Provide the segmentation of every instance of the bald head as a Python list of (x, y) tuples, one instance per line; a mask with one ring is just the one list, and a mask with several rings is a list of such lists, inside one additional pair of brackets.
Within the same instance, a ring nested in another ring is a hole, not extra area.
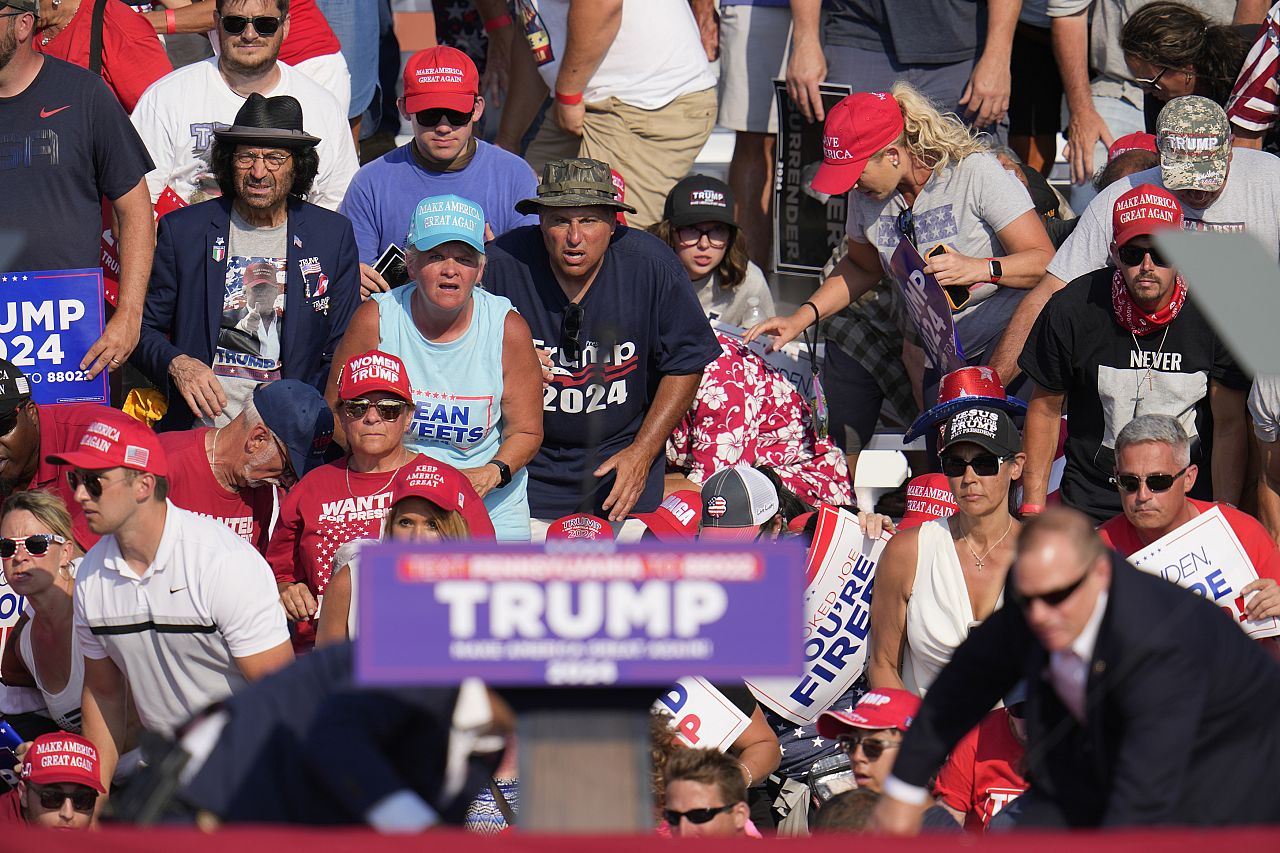
[(1093, 612), (1101, 593), (1108, 589), (1110, 580), (1110, 562), (1106, 548), (1087, 517), (1073, 509), (1051, 508), (1024, 524), (1018, 543), (1018, 554), (1013, 573), (1013, 597), (1023, 609), (1029, 626), (1043, 647), (1050, 651), (1067, 649), (1080, 634)]

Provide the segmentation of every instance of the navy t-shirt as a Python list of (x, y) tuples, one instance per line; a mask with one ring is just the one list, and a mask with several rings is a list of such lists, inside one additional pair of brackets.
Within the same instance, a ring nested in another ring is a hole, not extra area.
[(119, 102), (99, 77), (78, 66), (45, 55), (41, 69), (26, 90), (11, 98), (0, 98), (0, 200), (0, 231), (16, 231), (25, 238), (17, 256), (5, 265), (6, 270), (56, 270), (101, 266), (100, 248), (102, 229), (101, 196), (114, 201), (135, 187), (154, 165), (145, 147)]
[[(634, 441), (663, 376), (697, 374), (718, 356), (720, 348), (706, 320), (687, 275), (670, 248), (651, 234), (621, 226), (617, 229), (596, 278), (580, 302), (583, 309), (582, 354), (576, 361), (567, 359), (559, 344), (567, 299), (554, 276), (538, 226), (526, 226), (512, 230), (489, 244), (484, 281), (487, 290), (507, 297), (529, 324), (536, 346), (551, 348), (554, 377), (544, 390), (544, 443), (529, 467), (529, 502), (534, 517), (554, 519), (580, 510), (601, 515), (600, 504), (613, 488), (613, 474), (597, 479), (592, 473), (601, 463)], [(635, 506), (634, 512), (653, 511), (662, 499), (663, 454), (659, 453), (651, 467), (645, 489)]]

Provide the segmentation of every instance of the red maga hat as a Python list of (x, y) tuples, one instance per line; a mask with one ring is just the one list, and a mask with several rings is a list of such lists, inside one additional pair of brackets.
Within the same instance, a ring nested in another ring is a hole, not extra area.
[(899, 531), (919, 526), (928, 521), (949, 516), (957, 512), (957, 505), (947, 477), (940, 473), (930, 473), (913, 478), (907, 485), (907, 504), (906, 511), (897, 527)]
[(417, 460), (402, 467), (393, 478), (392, 497), (393, 505), (406, 498), (419, 497), (428, 501), (443, 510), (459, 512), (467, 522), (471, 539), (493, 539), (495, 535), (494, 527), (482, 500), (475, 491), (469, 479), (457, 469), (445, 463), (421, 455)]
[(659, 540), (666, 541), (691, 540), (697, 538), (701, 507), (700, 493), (696, 490), (680, 490), (669, 494), (654, 511), (647, 513), (637, 513), (631, 516), (643, 522), (646, 526)]
[(1182, 228), (1183, 216), (1180, 203), (1169, 191), (1151, 184), (1143, 184), (1132, 189), (1117, 198), (1113, 208), (1113, 239), (1116, 246), (1122, 246), (1139, 236), (1147, 236), (1160, 231)]
[(881, 688), (865, 692), (851, 711), (825, 711), (818, 717), (817, 728), (820, 737), (833, 739), (853, 728), (866, 729), (897, 729), (904, 732), (908, 730), (921, 704), (921, 698), (908, 690), (888, 688)]
[(858, 92), (845, 97), (828, 112), (824, 124), (823, 148), (824, 159), (812, 181), (812, 187), (822, 193), (837, 195), (848, 191), (857, 183), (869, 159), (902, 136), (905, 126), (901, 108), (891, 94), (882, 92)]
[(473, 61), (464, 52), (448, 46), (439, 46), (419, 51), (410, 58), (403, 73), (403, 87), (406, 112), (411, 114), (434, 108), (466, 113), (473, 111), (479, 90), (479, 73)]
[(397, 356), (376, 350), (372, 350), (352, 357), (345, 364), (339, 377), (339, 398), (343, 400), (357, 399), (370, 392), (379, 391), (387, 392), (411, 403), (413, 399), (405, 365)]
[(25, 756), (21, 771), (22, 779), (38, 785), (52, 785), (66, 783), (84, 785), (100, 793), (106, 793), (101, 780), (98, 750), (92, 742), (79, 735), (64, 731), (41, 735), (34, 740)]
[(76, 448), (47, 456), (47, 462), (88, 470), (98, 470), (120, 467), (151, 473), (160, 476), (167, 476), (167, 458), (158, 438), (150, 427), (118, 411), (103, 407), (99, 417), (87, 427), (80, 437)]
[(592, 515), (578, 513), (562, 517), (554, 521), (549, 525), (546, 536), (547, 540), (584, 540), (589, 541), (612, 540), (614, 537), (612, 528), (608, 521)]
[(942, 378), (939, 388), (938, 402), (915, 420), (904, 436), (904, 444), (909, 443), (925, 433), (928, 428), (948, 419), (955, 413), (974, 406), (981, 406), (1000, 409), (1013, 414), (1024, 414), (1027, 407), (1024, 401), (1007, 395), (998, 375), (992, 368), (985, 366), (967, 366), (947, 374)]

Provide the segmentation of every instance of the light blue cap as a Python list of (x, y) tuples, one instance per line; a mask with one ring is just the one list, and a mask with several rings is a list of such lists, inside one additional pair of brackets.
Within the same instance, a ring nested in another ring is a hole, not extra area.
[(417, 205), (410, 224), (407, 241), (414, 248), (424, 251), (450, 241), (462, 241), (484, 254), (484, 240), (485, 222), (483, 209), (473, 201), (451, 194), (424, 198)]

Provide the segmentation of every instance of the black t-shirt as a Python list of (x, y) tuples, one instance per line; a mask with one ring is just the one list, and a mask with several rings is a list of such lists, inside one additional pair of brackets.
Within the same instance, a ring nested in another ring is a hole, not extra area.
[(902, 64), (915, 65), (949, 64), (974, 59), (985, 40), (987, 21), (987, 0), (829, 0), (824, 5), (823, 29), (825, 45), (850, 46), (884, 53)]
[(11, 98), (0, 98), (0, 229), (20, 233), (25, 240), (16, 257), (5, 265), (6, 271), (51, 270), (100, 267), (100, 248), (102, 229), (101, 196), (114, 201), (135, 187), (153, 165), (146, 148), (114, 95), (99, 77), (78, 66), (45, 55), (40, 71), (25, 91)]
[(1066, 465), (1061, 486), (1062, 500), (1101, 522), (1123, 511), (1118, 493), (1108, 481), (1114, 470), (1114, 436), (1138, 414), (1164, 414), (1178, 417), (1193, 440), (1192, 461), (1201, 464), (1193, 496), (1212, 498), (1209, 465), (1212, 427), (1208, 397), (1208, 383), (1215, 380), (1232, 389), (1247, 390), (1249, 382), (1220, 338), (1208, 324), (1192, 299), (1187, 299), (1176, 318), (1162, 330), (1135, 338), (1114, 317), (1111, 296), (1113, 270), (1110, 266), (1074, 280), (1049, 300), (1034, 326), (1019, 360), (1019, 367), (1037, 384), (1051, 393), (1066, 393), (1068, 435), (1065, 447)]
[[(580, 359), (571, 362), (560, 349), (561, 326), (568, 301), (553, 274), (538, 226), (525, 226), (508, 232), (489, 244), (484, 281), (486, 289), (509, 298), (530, 326), (536, 346), (552, 349), (553, 381), (544, 391), (544, 441), (529, 467), (529, 503), (534, 517), (552, 518), (583, 511), (601, 514), (600, 504), (608, 495), (614, 480), (613, 474), (597, 479), (592, 472), (609, 457), (628, 446), (636, 436), (664, 375), (698, 374), (720, 354), (720, 347), (706, 320), (687, 275), (670, 248), (649, 233), (619, 226), (596, 278), (580, 302), (584, 313), (579, 339), (585, 345)], [(663, 454), (659, 453), (651, 467), (644, 492), (634, 507), (635, 512), (653, 511), (662, 499)]]

